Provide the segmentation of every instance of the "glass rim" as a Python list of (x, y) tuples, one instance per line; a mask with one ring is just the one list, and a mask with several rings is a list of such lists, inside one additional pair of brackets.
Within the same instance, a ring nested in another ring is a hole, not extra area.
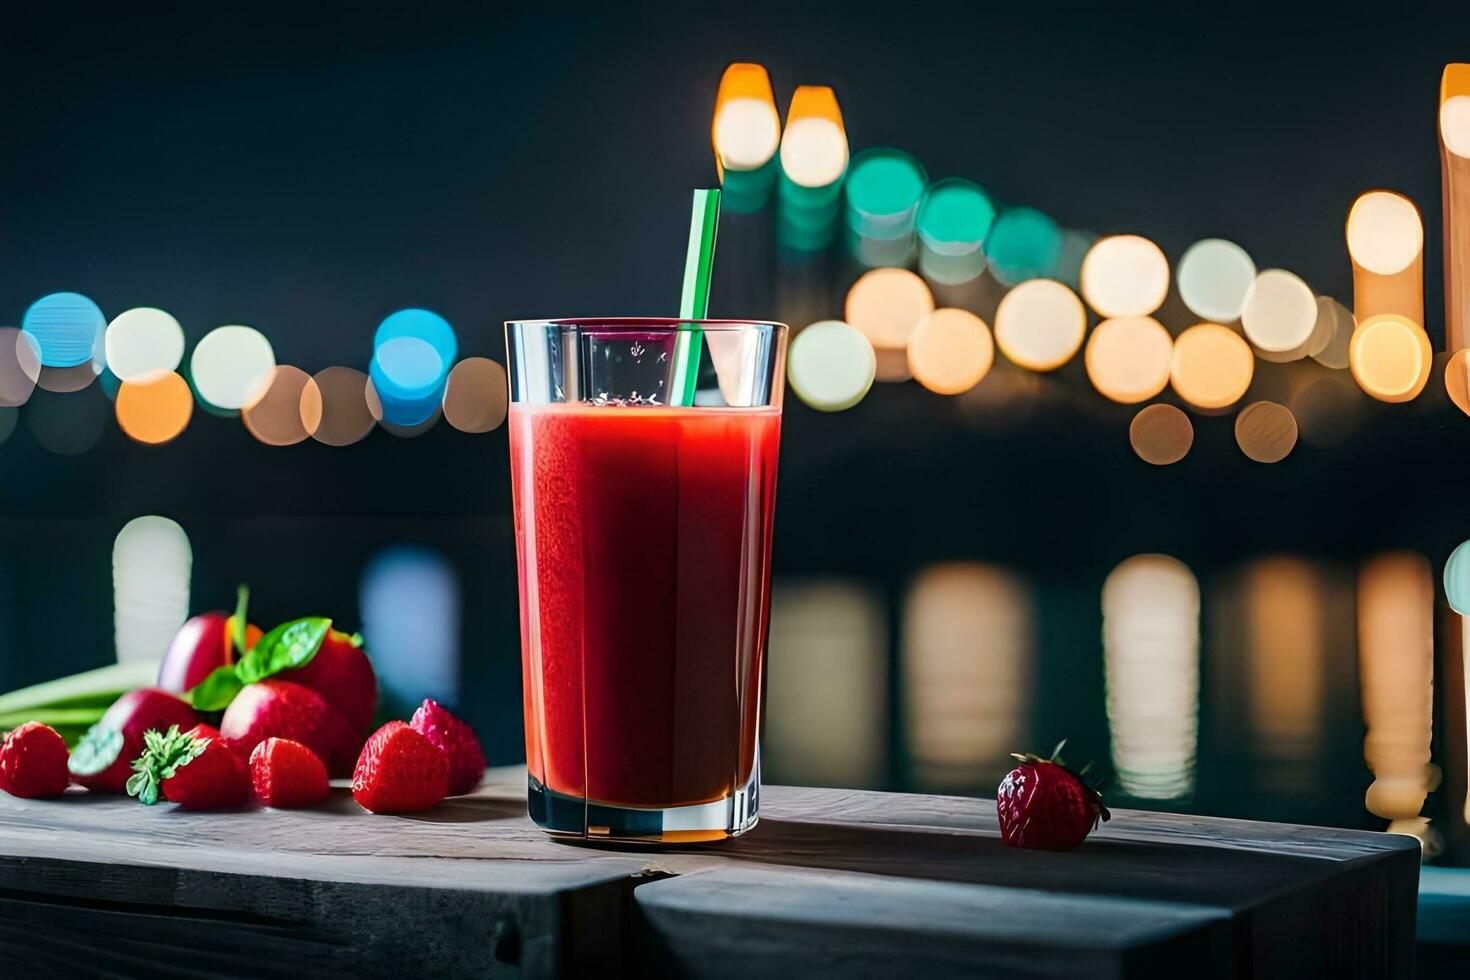
[(790, 330), (789, 325), (773, 320), (712, 318), (645, 317), (616, 316), (612, 317), (573, 317), (505, 320), (505, 327), (548, 327), (552, 326), (583, 327), (618, 330), (698, 331), (735, 331), (752, 328), (768, 328), (778, 333)]

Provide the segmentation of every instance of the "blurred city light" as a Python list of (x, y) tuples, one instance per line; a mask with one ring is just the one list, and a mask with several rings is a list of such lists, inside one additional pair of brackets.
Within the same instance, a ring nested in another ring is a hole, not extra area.
[(1352, 375), (1364, 392), (1381, 401), (1392, 403), (1406, 402), (1418, 396), (1425, 387), (1432, 369), (1433, 357), (1427, 334), (1419, 324), (1400, 314), (1379, 314), (1360, 322), (1352, 337), (1349, 348), (1349, 359)]
[[(265, 394), (253, 404), (242, 409), (241, 418), (248, 431), (262, 443), (277, 447), (297, 444), (309, 437), (303, 418), (302, 399), (305, 387), (311, 383), (311, 376), (299, 368), (289, 365), (277, 365), (274, 370), (271, 383)], [(320, 391), (313, 397), (319, 402)]]
[(1455, 406), (1463, 413), (1470, 416), (1470, 350), (1462, 349), (1453, 353), (1446, 363), (1444, 371), (1444, 382), (1447, 395)]
[(1470, 615), (1470, 541), (1463, 541), (1451, 553), (1445, 564), (1443, 575), (1443, 584), (1448, 604), (1457, 613), (1463, 616)]
[(1423, 224), (1418, 209), (1408, 198), (1394, 192), (1378, 190), (1362, 194), (1352, 205), (1346, 223), (1347, 248), (1353, 265), (1354, 311), (1359, 323), (1380, 314), (1398, 314), (1421, 326), (1424, 322), (1422, 260), (1424, 240)]
[(1248, 290), (1240, 320), (1245, 335), (1255, 347), (1262, 351), (1275, 353), (1291, 351), (1306, 346), (1318, 321), (1318, 307), (1315, 295), (1301, 278), (1284, 269), (1265, 269), (1257, 274)]
[(955, 285), (971, 281), (984, 271), (986, 263), (984, 244), (996, 215), (995, 207), (986, 193), (974, 182), (960, 178), (947, 178), (929, 185), (920, 205), (916, 221), (916, 228), (919, 241), (919, 269), (928, 279), (942, 284)]
[(368, 564), (361, 581), (359, 596), (362, 630), (382, 690), (385, 710), (395, 716), (412, 710), (426, 697), (453, 705), (459, 704), (460, 676), (460, 592), (458, 576), (441, 553), (420, 547), (397, 546), (381, 550)]
[(1172, 355), (1170, 382), (1180, 398), (1197, 408), (1208, 410), (1223, 409), (1235, 404), (1247, 391), (1254, 373), (1254, 357), (1250, 347), (1242, 337), (1223, 325), (1205, 323), (1191, 327), (1175, 338)]
[(302, 426), (313, 439), (327, 445), (339, 447), (356, 443), (369, 435), (378, 419), (378, 414), (374, 412), (371, 392), (374, 387), (368, 376), (357, 370), (342, 366), (333, 366), (320, 371), (304, 385), (299, 396), (299, 409)]
[(1225, 239), (1211, 238), (1197, 241), (1187, 249), (1178, 262), (1175, 278), (1180, 297), (1188, 309), (1203, 320), (1229, 324), (1240, 317), (1257, 270), (1248, 253), (1238, 245)]
[(14, 327), (0, 327), (0, 407), (17, 407), (26, 403), (34, 390), (41, 372), (40, 348), (34, 337)]
[(786, 126), (780, 140), (780, 161), (784, 177), (799, 187), (812, 189), (831, 187), (841, 180), (846, 170), (849, 156), (848, 143), (841, 112), (834, 90), (827, 86), (800, 86), (795, 91), (788, 109)]
[[(1329, 334), (1320, 351), (1308, 355), (1321, 364), (1336, 371), (1349, 367), (1349, 348), (1352, 336), (1356, 329), (1356, 318), (1344, 305), (1330, 297), (1320, 295), (1317, 299), (1319, 321), (1327, 321), (1322, 328)], [(1314, 324), (1314, 333), (1318, 330)]]
[(1444, 240), (1444, 300), (1446, 345), (1449, 350), (1456, 351), (1470, 345), (1470, 64), (1456, 63), (1447, 65), (1442, 76), (1438, 117), (1441, 157)]
[(866, 395), (874, 381), (877, 363), (872, 345), (861, 332), (841, 321), (829, 320), (812, 324), (800, 331), (790, 343), (787, 360), (787, 375), (793, 392), (807, 405), (821, 411), (841, 411), (856, 405)]
[(1155, 403), (1140, 410), (1130, 423), (1129, 432), (1130, 445), (1137, 456), (1144, 461), (1157, 466), (1170, 465), (1179, 461), (1187, 455), (1193, 444), (1193, 426), (1187, 415), (1175, 406)]
[(1256, 462), (1269, 464), (1279, 462), (1291, 453), (1297, 442), (1298, 429), (1295, 417), (1285, 405), (1263, 400), (1245, 406), (1236, 417), (1234, 427), (1236, 441), (1244, 455)]
[(1089, 305), (1103, 318), (1152, 315), (1162, 305), (1168, 293), (1169, 279), (1169, 263), (1160, 248), (1149, 239), (1135, 235), (1114, 235), (1099, 239), (1086, 254), (1080, 270), (1082, 295)]
[(107, 369), (121, 381), (146, 382), (175, 371), (182, 362), (185, 348), (185, 336), (176, 318), (162, 310), (144, 307), (128, 310), (114, 318), (106, 329), (104, 342)]
[(161, 658), (190, 612), (192, 549), (187, 535), (179, 524), (165, 517), (151, 515), (136, 518), (121, 528), (114, 541), (112, 555), (115, 645), (118, 662), (142, 661)]
[(1198, 727), (1200, 593), (1194, 574), (1181, 562), (1166, 555), (1148, 554), (1129, 558), (1112, 570), (1102, 589), (1102, 601), (1107, 711), (1111, 729), (1112, 759), (1123, 792), (1141, 799), (1178, 799), (1193, 791)]
[(769, 74), (762, 65), (735, 62), (727, 67), (720, 81), (712, 123), (711, 138), (718, 166), (723, 178), (725, 171), (756, 171), (775, 156), (781, 137), (781, 126)]
[(1002, 285), (1013, 286), (1032, 278), (1057, 278), (1064, 243), (1062, 231), (1050, 217), (1030, 207), (1017, 207), (1003, 211), (993, 223), (985, 247), (991, 273)]
[(457, 358), (458, 344), (453, 328), (443, 317), (424, 309), (404, 309), (396, 312), (384, 319), (375, 332), (373, 353), (369, 373), (381, 405), (384, 421), (410, 428), (426, 421), (440, 409), (448, 373)]
[[(905, 352), (911, 333), (935, 310), (934, 300), (928, 285), (915, 273), (901, 268), (880, 268), (865, 273), (851, 287), (846, 297), (844, 321), (863, 333), (872, 345), (877, 355), (877, 379), (881, 381), (904, 381), (909, 377)], [(883, 356), (886, 351), (897, 355), (886, 363)]]
[(461, 360), (451, 371), (446, 384), (443, 405), (444, 418), (455, 428), (466, 433), (484, 433), (498, 428), (506, 417), (508, 398), (508, 385), (506, 371), (498, 362), (487, 358), (472, 357)]
[(275, 358), (271, 344), (261, 332), (249, 326), (231, 325), (216, 328), (204, 336), (195, 347), (190, 360), (190, 375), (194, 389), (202, 402), (219, 410), (235, 412), (253, 403), (265, 394), (274, 376)]
[(939, 394), (954, 395), (969, 390), (984, 378), (993, 363), (994, 347), (989, 327), (978, 316), (965, 310), (942, 308), (934, 311), (910, 335), (907, 347), (909, 369), (915, 379), (926, 388)]
[(1147, 400), (1161, 392), (1169, 383), (1173, 354), (1174, 339), (1158, 321), (1150, 317), (1129, 317), (1102, 321), (1094, 329), (1084, 350), (1084, 361), (1087, 374), (1095, 389), (1110, 400), (1124, 404), (1132, 404)]
[(171, 441), (184, 431), (190, 420), (194, 404), (193, 394), (183, 377), (171, 370), (161, 375), (151, 372), (144, 373), (139, 380), (126, 380), (121, 383), (115, 399), (114, 408), (120, 428), (132, 439), (146, 444), (157, 445)]
[(778, 581), (772, 589), (762, 768), (768, 781), (821, 786), (868, 787), (881, 783), (885, 775), (888, 739), (888, 669), (887, 616), (881, 598), (865, 587), (841, 580)]
[(929, 792), (990, 791), (1013, 765), (1008, 753), (1028, 740), (1035, 704), (1037, 644), (1036, 614), (1029, 588), (1012, 574), (995, 566), (965, 561), (931, 566), (916, 576), (905, 601), (901, 652), (907, 752), (916, 786)]
[(98, 305), (84, 295), (70, 292), (60, 292), (41, 297), (28, 308), (23, 318), (21, 329), (35, 338), (43, 367), (70, 368), (95, 362), (99, 369), (103, 358), (103, 339), (107, 322)]
[(1006, 356), (1019, 366), (1038, 371), (1052, 371), (1070, 361), (1081, 345), (1086, 328), (1087, 315), (1081, 301), (1066, 285), (1051, 279), (1033, 279), (1019, 285), (1002, 297), (995, 316), (995, 342)]

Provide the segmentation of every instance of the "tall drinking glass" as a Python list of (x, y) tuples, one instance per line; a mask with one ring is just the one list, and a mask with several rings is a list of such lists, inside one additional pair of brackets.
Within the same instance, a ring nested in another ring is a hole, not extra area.
[(511, 394), (509, 427), (519, 579), (530, 816), (551, 834), (603, 840), (689, 842), (739, 835), (757, 819), (763, 658), (768, 627), (770, 556), (787, 327), (770, 322), (603, 319), (509, 322), (506, 327)]

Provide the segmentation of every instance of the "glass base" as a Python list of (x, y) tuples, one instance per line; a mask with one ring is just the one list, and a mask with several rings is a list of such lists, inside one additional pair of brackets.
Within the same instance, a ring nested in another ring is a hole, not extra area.
[(738, 836), (755, 826), (758, 820), (759, 774), (758, 769), (747, 784), (729, 797), (703, 804), (662, 808), (646, 808), (611, 805), (566, 795), (548, 789), (533, 777), (528, 777), (528, 813), (533, 822), (553, 836), (593, 841), (666, 844), (707, 842)]

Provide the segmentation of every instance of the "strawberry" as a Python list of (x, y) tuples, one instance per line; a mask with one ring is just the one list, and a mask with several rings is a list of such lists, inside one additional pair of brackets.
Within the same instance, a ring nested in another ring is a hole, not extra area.
[(187, 728), (195, 724), (196, 714), (189, 704), (170, 693), (156, 688), (142, 688), (124, 694), (114, 702), (96, 725), (92, 726), (73, 751), (68, 763), (71, 774), (78, 783), (95, 791), (123, 793), (129, 778), (131, 763), (144, 752), (144, 733), (150, 729), (165, 730), (172, 724)]
[(1066, 767), (1059, 756), (1065, 741), (1058, 744), (1049, 760), (1030, 754), (1012, 754), (1021, 763), (1003, 779), (997, 791), (996, 809), (1003, 841), (1010, 846), (1061, 851), (1074, 849), (1101, 820), (1105, 821), (1111, 818), (1098, 791), (1083, 781), (1082, 774)]
[(469, 726), (431, 699), (426, 699), (411, 718), (410, 726), (424, 736), (445, 754), (449, 769), (449, 795), (461, 795), (472, 791), (479, 785), (487, 765), (479, 741)]
[(384, 814), (417, 812), (431, 808), (443, 800), (448, 791), (449, 765), (444, 753), (424, 736), (402, 721), (390, 721), (369, 737), (358, 760), (353, 777), (352, 792), (358, 803), (371, 812)]
[(342, 771), (351, 764), (352, 741), (346, 720), (316, 691), (293, 682), (272, 678), (244, 686), (225, 711), (219, 727), (222, 735), (243, 758), (248, 758), (258, 744), (268, 737), (285, 738), (300, 742), (328, 764), (331, 769)]
[(326, 799), (330, 791), (326, 767), (318, 756), (303, 744), (289, 739), (270, 737), (259, 743), (250, 756), (249, 766), (255, 794), (267, 806), (278, 808), (310, 806)]
[(64, 740), (55, 730), (42, 723), (33, 721), (23, 724), (9, 733), (0, 746), (0, 789), (17, 797), (34, 798), (49, 798), (61, 795), (70, 783), (70, 774), (67, 767), (68, 753)]
[(128, 781), (127, 792), (149, 805), (157, 802), (160, 795), (186, 809), (207, 810), (240, 806), (249, 799), (250, 781), (245, 764), (221, 739), (213, 738), (195, 728), (181, 734), (175, 724), (165, 734), (153, 729), (145, 733), (145, 752), (133, 764), (134, 774)]
[(315, 655), (304, 666), (280, 672), (276, 677), (308, 687), (318, 692), (343, 715), (358, 742), (354, 754), (369, 730), (377, 707), (377, 685), (375, 672), (361, 644), (361, 638), (330, 629)]

